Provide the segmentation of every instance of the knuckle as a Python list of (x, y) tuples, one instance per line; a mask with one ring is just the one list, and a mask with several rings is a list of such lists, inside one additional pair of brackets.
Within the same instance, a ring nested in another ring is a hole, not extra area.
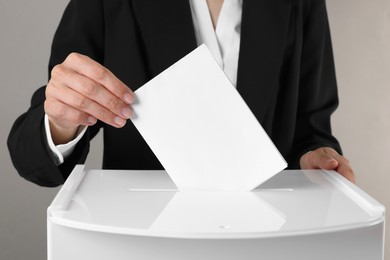
[(113, 87), (112, 91), (116, 96), (120, 96), (122, 92), (122, 87), (120, 83), (117, 83), (113, 85)]
[(110, 113), (106, 110), (104, 109), (100, 109), (102, 110), (97, 111), (98, 119), (99, 119), (104, 122), (109, 122), (110, 120), (109, 121), (110, 117)]
[(113, 111), (119, 106), (121, 102), (120, 101), (118, 98), (112, 98), (109, 100), (108, 107), (109, 109)]
[(44, 110), (46, 114), (51, 115), (52, 113), (51, 114), (51, 110), (52, 104), (51, 106), (51, 101), (50, 99), (46, 99), (44, 102)]
[(102, 66), (97, 66), (95, 67), (94, 68), (94, 72), (97, 79), (101, 80), (105, 79), (108, 73), (108, 70)]
[(58, 94), (60, 91), (61, 81), (60, 81), (56, 79), (51, 78), (47, 84), (46, 88), (45, 89), (45, 97), (47, 98), (51, 98), (51, 97), (55, 98)]
[(83, 110), (88, 106), (88, 102), (87, 98), (80, 96), (82, 97), (75, 97), (74, 99), (74, 103), (75, 107), (81, 110)]
[(53, 85), (52, 85), (51, 81), (49, 81), (45, 89), (45, 92), (46, 102), (48, 98), (51, 97), (52, 93), (52, 89)]
[(47, 111), (49, 111), (49, 115), (55, 118), (63, 118), (66, 114), (66, 107), (60, 103), (58, 102), (50, 102), (52, 103), (48, 103), (47, 107)]
[(86, 95), (87, 96), (91, 96), (95, 94), (96, 88), (95, 84), (91, 83), (90, 83), (85, 82), (81, 84), (82, 90), (82, 94)]
[(69, 54), (65, 60), (65, 62), (73, 63), (79, 61), (81, 59), (81, 55), (79, 53), (73, 52)]
[(46, 99), (44, 102), (44, 110), (46, 114), (50, 115), (51, 113), (50, 109), (51, 107), (51, 101), (50, 99)]
[(51, 77), (53, 78), (58, 77), (62, 77), (64, 74), (64, 70), (62, 65), (60, 64), (58, 64), (54, 66), (51, 71)]
[(107, 117), (104, 112), (98, 111), (96, 113), (96, 118), (101, 121), (106, 122), (107, 122), (106, 119)]

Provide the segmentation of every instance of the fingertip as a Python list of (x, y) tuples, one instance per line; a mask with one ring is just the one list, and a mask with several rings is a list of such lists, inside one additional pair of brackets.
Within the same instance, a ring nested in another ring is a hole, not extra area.
[(117, 117), (114, 118), (114, 122), (118, 128), (119, 128), (123, 127), (126, 123), (126, 120), (122, 118), (117, 116)]
[(95, 117), (89, 116), (87, 120), (88, 121), (88, 125), (91, 125), (89, 126), (96, 124), (97, 120)]
[(133, 94), (127, 93), (124, 95), (124, 101), (128, 104), (132, 104), (135, 100), (135, 96)]

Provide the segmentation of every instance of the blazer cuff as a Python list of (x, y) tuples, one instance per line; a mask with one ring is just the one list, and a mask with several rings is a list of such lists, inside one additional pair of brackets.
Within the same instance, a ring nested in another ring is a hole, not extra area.
[(69, 156), (74, 150), (77, 144), (81, 139), (84, 135), (88, 127), (86, 126), (80, 126), (76, 134), (76, 138), (65, 144), (55, 145), (52, 139), (50, 128), (49, 120), (47, 114), (45, 114), (44, 119), (44, 126), (46, 137), (47, 142), (49, 150), (53, 158), (55, 163), (57, 166), (63, 163), (65, 159), (69, 157)]

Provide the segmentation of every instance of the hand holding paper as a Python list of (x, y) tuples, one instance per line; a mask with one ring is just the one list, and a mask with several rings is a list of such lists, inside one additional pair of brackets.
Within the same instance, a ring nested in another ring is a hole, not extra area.
[(233, 190), (240, 191), (251, 190), (283, 169), (287, 166), (285, 161), (237, 91), (232, 85), (204, 45), (202, 45), (147, 83), (135, 92), (139, 103), (133, 106), (135, 115), (132, 121), (180, 190)]

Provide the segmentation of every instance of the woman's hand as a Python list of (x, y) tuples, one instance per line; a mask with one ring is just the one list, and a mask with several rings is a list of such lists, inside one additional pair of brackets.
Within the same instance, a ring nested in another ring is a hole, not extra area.
[(51, 77), (46, 89), (46, 100), (44, 106), (45, 111), (48, 116), (54, 145), (65, 143), (73, 139), (79, 126), (84, 125), (88, 126), (93, 125), (99, 120), (118, 128), (123, 127), (128, 119), (132, 116), (132, 112), (130, 104), (134, 101), (134, 94), (128, 87), (111, 73), (108, 69), (86, 56), (76, 53), (71, 53), (63, 63), (54, 67), (51, 72)]
[(307, 153), (301, 157), (300, 162), (301, 169), (317, 169), (334, 170), (336, 171), (353, 183), (355, 183), (355, 175), (351, 166), (348, 160), (333, 149), (329, 147), (323, 147)]

